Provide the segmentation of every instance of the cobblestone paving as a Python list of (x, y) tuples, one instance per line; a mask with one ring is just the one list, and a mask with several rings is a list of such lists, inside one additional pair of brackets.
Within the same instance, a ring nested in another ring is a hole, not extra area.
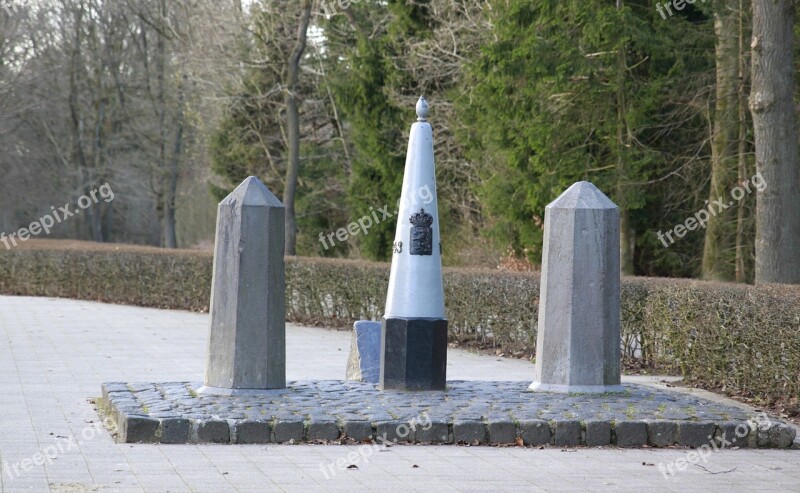
[(358, 441), (385, 436), (389, 440), (428, 443), (515, 443), (519, 436), (525, 444), (651, 446), (683, 445), (693, 447), (722, 443), (723, 433), (730, 446), (784, 448), (791, 446), (795, 436), (795, 429), (775, 419), (749, 414), (743, 410), (682, 393), (629, 384), (625, 385), (626, 393), (591, 395), (528, 392), (526, 382), (451, 381), (444, 392), (378, 391), (374, 385), (348, 381), (295, 381), (285, 389), (270, 391), (265, 395), (228, 397), (197, 395), (200, 384), (187, 382), (159, 383), (107, 383), (103, 385), (104, 401), (119, 425), (119, 440), (129, 442), (194, 443), (266, 443), (331, 441), (349, 438)]

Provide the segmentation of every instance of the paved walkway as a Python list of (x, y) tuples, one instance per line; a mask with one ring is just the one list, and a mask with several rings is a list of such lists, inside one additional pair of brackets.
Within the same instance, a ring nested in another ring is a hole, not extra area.
[[(207, 315), (55, 299), (0, 297), (0, 490), (4, 492), (137, 492), (388, 491), (600, 491), (612, 488), (616, 491), (800, 491), (800, 450), (725, 450), (702, 457), (683, 449), (540, 449), (446, 446), (394, 446), (383, 450), (364, 446), (274, 445), (232, 446), (208, 445), (135, 445), (114, 443), (106, 431), (99, 428), (92, 398), (99, 395), (102, 381), (177, 381), (202, 379), (207, 331)], [(292, 326), (287, 329), (288, 379), (329, 379), (343, 376), (349, 343), (348, 333)], [(450, 379), (530, 380), (533, 371), (529, 362), (476, 355), (450, 350), (448, 372)]]

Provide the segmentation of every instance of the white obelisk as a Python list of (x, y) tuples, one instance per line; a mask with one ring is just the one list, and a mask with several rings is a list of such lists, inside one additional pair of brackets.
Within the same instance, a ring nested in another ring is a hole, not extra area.
[(445, 317), (441, 261), (441, 246), (437, 202), (432, 127), (427, 121), (429, 104), (421, 96), (416, 106), (418, 121), (412, 125), (407, 153), (385, 312), (382, 323), (380, 386), (386, 389), (437, 390), (444, 389), (446, 376), (447, 322)]

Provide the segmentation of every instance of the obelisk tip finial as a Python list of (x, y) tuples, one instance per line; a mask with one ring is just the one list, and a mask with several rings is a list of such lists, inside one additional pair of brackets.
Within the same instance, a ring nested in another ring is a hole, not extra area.
[(424, 122), (428, 120), (427, 119), (429, 112), (429, 107), (427, 102), (424, 96), (420, 96), (420, 97), (416, 105), (416, 112), (418, 116), (418, 121)]

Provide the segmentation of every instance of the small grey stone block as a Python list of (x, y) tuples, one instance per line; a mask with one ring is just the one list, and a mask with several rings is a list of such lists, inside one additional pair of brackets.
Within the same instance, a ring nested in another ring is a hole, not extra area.
[(354, 325), (349, 359), (347, 364), (346, 379), (379, 384), (380, 378), (381, 322), (373, 321), (356, 321)]
[(142, 392), (151, 391), (155, 389), (155, 384), (151, 382), (128, 382), (127, 385), (130, 391), (135, 393)]
[(313, 421), (308, 424), (307, 435), (309, 441), (314, 440), (331, 441), (339, 439), (339, 429), (336, 422), (332, 421)]
[[(757, 426), (751, 419), (747, 421), (743, 421), (737, 424), (736, 430), (734, 435), (737, 439), (737, 443), (742, 447), (753, 448), (758, 448), (757, 437), (758, 433)], [(748, 433), (745, 436), (744, 433)], [(743, 435), (740, 438), (739, 435)]]
[(730, 448), (734, 447), (745, 448), (749, 447), (748, 441), (750, 429), (746, 424), (739, 429), (743, 432), (747, 433), (740, 437), (736, 435), (737, 426), (740, 424), (736, 422), (724, 422), (718, 424), (715, 434), (716, 443), (719, 448)]
[(197, 424), (197, 441), (200, 443), (230, 443), (230, 427), (227, 421), (219, 420), (208, 420)]
[(511, 444), (515, 443), (517, 437), (516, 430), (516, 425), (510, 421), (490, 421), (488, 425), (489, 443), (496, 444)]
[(373, 434), (373, 431), (371, 423), (367, 421), (347, 421), (344, 425), (344, 432), (347, 437), (360, 442), (371, 438)]
[(615, 424), (616, 445), (620, 447), (634, 447), (646, 445), (648, 437), (646, 423), (634, 421), (620, 421)]
[(407, 422), (399, 421), (382, 421), (376, 423), (376, 438), (378, 438), (389, 443), (394, 442), (404, 442), (408, 441), (413, 442), (415, 433), (411, 428)]
[(114, 393), (120, 393), (124, 392), (126, 393), (130, 393), (127, 384), (119, 382), (110, 382), (101, 384), (102, 395), (105, 400), (109, 400), (109, 394)]
[(421, 427), (417, 427), (416, 434), (415, 432), (416, 441), (420, 443), (452, 443), (453, 437), (451, 436), (448, 424), (444, 422), (431, 422), (429, 426)]
[(651, 421), (647, 423), (648, 437), (648, 445), (655, 447), (667, 447), (677, 443), (678, 431), (678, 424), (670, 421)]
[(578, 421), (557, 421), (555, 424), (555, 439), (554, 441), (556, 446), (576, 446), (580, 444), (581, 434), (581, 423)]
[(247, 420), (236, 423), (236, 444), (255, 444), (270, 443), (271, 428), (268, 422), (260, 421), (251, 421)]
[(584, 442), (586, 446), (594, 447), (599, 446), (608, 446), (611, 442), (611, 423), (608, 421), (589, 421), (585, 423), (585, 429)]
[(470, 444), (476, 441), (479, 443), (486, 443), (486, 426), (482, 421), (472, 420), (456, 420), (453, 424), (453, 429), (454, 441), (457, 443), (462, 442)]
[(793, 427), (780, 423), (771, 423), (768, 427), (762, 425), (757, 428), (757, 446), (763, 448), (767, 447), (774, 448), (787, 448), (791, 446), (796, 435), (796, 431)]
[(135, 413), (142, 408), (139, 403), (129, 394), (124, 397), (118, 397), (112, 393), (109, 402), (109, 403), (113, 408), (112, 410), (118, 413), (136, 414)]
[(295, 442), (299, 442), (303, 440), (304, 424), (302, 421), (279, 421), (274, 424), (274, 441), (277, 443), (283, 443), (292, 440)]
[(156, 443), (159, 441), (157, 435), (159, 428), (159, 420), (143, 416), (129, 416), (121, 417), (121, 426), (119, 426), (119, 438), (122, 443)]
[(704, 445), (710, 445), (712, 438), (715, 434), (717, 426), (713, 423), (703, 422), (681, 422), (678, 426), (678, 445), (694, 448), (700, 447)]
[(184, 444), (188, 442), (190, 427), (190, 420), (183, 418), (166, 418), (161, 420), (161, 443), (170, 444)]
[(518, 434), (523, 440), (524, 445), (546, 445), (551, 443), (552, 437), (550, 425), (547, 421), (541, 420), (525, 420), (519, 422), (519, 427)]

